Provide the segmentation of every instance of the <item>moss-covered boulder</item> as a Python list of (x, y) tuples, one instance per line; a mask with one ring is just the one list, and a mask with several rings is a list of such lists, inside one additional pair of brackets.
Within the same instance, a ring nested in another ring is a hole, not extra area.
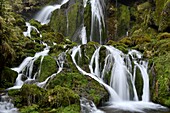
[(43, 82), (41, 81), (43, 81), (48, 77), (56, 72), (57, 72), (57, 66), (56, 62), (53, 57), (49, 56), (45, 56), (41, 65), (41, 70), (39, 78), (38, 77), (39, 81)]
[(163, 55), (162, 55), (158, 57), (156, 57), (153, 59), (154, 65), (155, 75), (156, 73), (155, 85), (153, 90), (153, 94), (152, 98), (154, 102), (160, 103), (169, 107), (170, 107), (170, 97), (169, 99), (170, 93), (170, 72), (169, 68), (170, 68), (169, 64), (170, 60), (170, 54), (168, 53)]
[(20, 108), (24, 106), (30, 106), (34, 104), (41, 105), (44, 97), (45, 90), (41, 88), (40, 88), (34, 84), (35, 85), (25, 84), (24, 84), (21, 89), (17, 90), (9, 90), (8, 94), (10, 95), (8, 96), (12, 96), (15, 106)]
[(18, 107), (21, 113), (30, 113), (49, 112), (53, 113), (57, 111), (65, 111), (70, 112), (68, 111), (75, 112), (73, 111), (78, 112), (80, 111), (80, 103), (79, 99), (80, 99), (79, 95), (77, 94), (72, 90), (68, 88), (59, 86), (56, 86), (52, 89), (47, 90), (45, 91), (44, 89), (40, 88), (37, 86), (36, 85), (24, 84), (22, 88), (18, 90), (9, 90), (8, 94), (13, 98), (13, 101), (16, 107)]
[(108, 98), (108, 94), (106, 90), (105, 90), (103, 86), (102, 86), (96, 81), (91, 78), (90, 78), (87, 76), (77, 73), (60, 73), (62, 74), (58, 74), (50, 83), (48, 87), (50, 88), (54, 88), (56, 85), (60, 85), (64, 87), (70, 88), (71, 89), (81, 96), (82, 97), (84, 97), (90, 100), (95, 101), (93, 102), (97, 105), (99, 105), (102, 100), (107, 100)]
[(73, 37), (74, 34), (78, 34), (76, 35), (75, 35), (73, 40), (78, 42), (80, 41), (78, 31), (82, 30), (81, 29), (81, 25), (83, 20), (83, 16), (82, 14), (84, 13), (79, 13), (83, 11), (83, 4), (82, 0), (76, 0), (74, 1), (70, 1), (66, 4), (62, 6), (60, 10), (57, 10), (53, 12), (50, 23), (51, 28), (56, 32), (60, 32), (61, 33), (65, 36), (68, 36), (69, 38)]
[(159, 26), (159, 31), (168, 31), (170, 24), (170, 16), (169, 18), (170, 13), (169, 15), (170, 9), (170, 0), (156, 0), (155, 3), (156, 3), (155, 18), (154, 17), (156, 25)]
[(50, 106), (48, 107), (55, 108), (64, 107), (68, 106), (72, 104), (79, 104), (79, 99), (80, 99), (78, 94), (75, 93), (75, 92), (68, 88), (59, 86), (60, 85), (56, 85), (53, 89), (48, 90), (45, 96), (44, 103), (43, 105), (46, 106)]
[(13, 86), (15, 82), (17, 75), (18, 75), (17, 72), (14, 71), (7, 67), (4, 67), (0, 76), (1, 77), (0, 80), (1, 78), (0, 83), (0, 88), (8, 88)]

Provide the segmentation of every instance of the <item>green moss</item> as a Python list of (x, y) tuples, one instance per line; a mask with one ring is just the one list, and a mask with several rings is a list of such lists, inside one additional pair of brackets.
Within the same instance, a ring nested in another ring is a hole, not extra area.
[(84, 75), (82, 75), (78, 73), (60, 73), (62, 74), (58, 74), (51, 82), (49, 86), (49, 88), (52, 88), (56, 86), (56, 85), (60, 85), (64, 87), (67, 87), (73, 90), (78, 94), (83, 97), (87, 98), (94, 101), (95, 104), (98, 105), (102, 99), (106, 99), (108, 96), (108, 95), (106, 91), (99, 83), (92, 79)]
[(169, 13), (170, 1), (168, 0), (156, 0), (156, 4), (155, 19), (154, 17), (156, 25), (159, 26), (159, 31), (167, 30), (165, 29), (170, 25), (169, 18)]
[(57, 108), (62, 106), (64, 107), (68, 106), (72, 104), (79, 104), (79, 99), (80, 99), (79, 95), (75, 93), (75, 92), (68, 88), (59, 86), (60, 85), (58, 85), (53, 88), (55, 89), (52, 89), (48, 90), (48, 91), (45, 96), (45, 100), (44, 98), (45, 102), (44, 104), (45, 106), (47, 105), (51, 107), (52, 108)]
[(38, 102), (40, 106), (41, 105), (43, 100), (41, 100), (45, 97), (43, 97), (44, 93), (44, 90), (35, 85), (28, 85), (26, 84), (22, 86), (20, 95), (22, 95), (22, 100), (23, 98), (22, 103), (23, 105), (27, 105), (28, 106), (34, 104), (38, 104)]
[(170, 38), (170, 33), (165, 32), (158, 35), (158, 40), (160, 40)]
[(129, 47), (133, 46), (132, 45), (132, 42), (130, 37), (126, 37), (122, 38), (119, 42), (124, 44), (128, 46)]
[[(80, 113), (80, 105), (76, 104), (71, 104), (73, 105), (70, 105), (66, 107), (60, 107), (57, 109), (55, 108), (47, 110), (45, 110), (49, 112), (47, 113)], [(42, 113), (46, 112), (43, 110), (42, 110)]]
[(150, 9), (151, 8), (151, 4), (149, 2), (145, 2), (137, 6), (138, 11), (143, 11), (147, 9)]
[(20, 90), (10, 90), (9, 93), (9, 97), (10, 95), (13, 99), (15, 106), (20, 108), (24, 106), (30, 106), (34, 104), (40, 105), (41, 106), (43, 102), (45, 91), (45, 90), (40, 88), (34, 84), (35, 85), (25, 84), (24, 84)]
[(14, 90), (9, 90), (8, 93), (9, 96), (13, 98), (12, 99), (14, 103), (15, 106), (18, 107), (22, 107), (23, 105), (22, 100), (22, 96), (19, 94), (21, 93), (20, 90), (12, 89)]
[(1, 76), (1, 80), (0, 81), (1, 81), (0, 86), (2, 88), (8, 88), (13, 86), (15, 82), (17, 75), (18, 75), (17, 72), (14, 71), (7, 67), (4, 67), (0, 76)]
[(20, 113), (40, 113), (38, 112), (39, 110), (39, 106), (35, 104), (31, 105), (33, 106), (24, 106), (21, 110), (20, 108)]
[(127, 31), (129, 30), (130, 24), (130, 11), (128, 6), (122, 5), (119, 7), (118, 6), (117, 20), (118, 21), (117, 24), (117, 34), (118, 38), (117, 36), (118, 39), (115, 40), (119, 40), (122, 36), (125, 36)]
[(53, 44), (53, 43), (60, 44), (64, 44), (65, 42), (65, 40), (63, 39), (65, 39), (63, 35), (61, 33), (49, 32), (46, 32), (42, 33), (42, 40), (50, 46), (54, 45)]
[(39, 81), (44, 81), (47, 77), (51, 75), (57, 71), (57, 68), (56, 61), (54, 60), (55, 59), (50, 56), (45, 56), (41, 66), (41, 71), (39, 79)]
[(169, 69), (170, 67), (168, 62), (170, 62), (170, 55), (168, 52), (167, 54), (159, 56), (160, 57), (155, 57), (153, 60), (153, 61), (155, 65), (155, 71), (157, 76), (156, 81), (154, 92), (153, 94), (154, 94), (153, 98), (152, 99), (156, 102), (160, 103), (164, 105), (169, 106), (169, 101), (168, 103), (170, 94), (169, 92), (170, 82), (170, 75), (169, 77), (170, 71)]
[(114, 40), (109, 40), (107, 43), (107, 45), (111, 45), (120, 50), (124, 53), (127, 53), (128, 51), (127, 47), (129, 47), (123, 43), (121, 42), (123, 41), (118, 42), (112, 41)]
[(74, 104), (71, 105), (64, 108), (61, 108), (57, 109), (57, 113), (80, 113), (80, 105)]

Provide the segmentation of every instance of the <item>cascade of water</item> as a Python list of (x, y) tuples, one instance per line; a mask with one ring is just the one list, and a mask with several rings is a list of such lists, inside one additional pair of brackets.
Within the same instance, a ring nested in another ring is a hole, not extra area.
[[(24, 59), (22, 63), (21, 63), (19, 67), (13, 68), (11, 69), (17, 72), (18, 73), (18, 77), (16, 78), (16, 82), (14, 86), (10, 88), (8, 88), (8, 90), (13, 89), (17, 89), (21, 88), (24, 83), (24, 82), (32, 80), (35, 80), (37, 75), (37, 73), (34, 73), (36, 74), (32, 77), (33, 66), (35, 61), (40, 57), (42, 56), (40, 64), (42, 64), (42, 59), (43, 61), (44, 56), (48, 55), (49, 49), (48, 45), (44, 50), (35, 54), (34, 57), (28, 57)], [(22, 76), (27, 77), (27, 80), (23, 81), (22, 78)]]
[[(147, 71), (148, 66), (148, 62), (144, 61), (140, 61), (138, 64), (137, 59), (141, 59), (142, 58), (142, 54), (139, 52), (135, 50), (133, 50), (129, 52), (129, 54), (132, 58), (134, 61), (135, 66), (135, 70), (136, 72), (136, 67), (138, 67), (140, 69), (142, 77), (144, 83), (143, 86), (143, 90), (142, 101), (148, 102), (149, 100), (149, 77)], [(134, 72), (134, 76), (135, 77), (135, 74)], [(134, 78), (134, 80), (136, 79)]]
[(55, 73), (48, 77), (45, 81), (38, 83), (37, 84), (38, 86), (42, 88), (46, 88), (48, 84), (50, 81), (51, 80), (58, 74), (62, 71), (64, 62), (65, 62), (66, 58), (66, 52), (68, 51), (60, 53), (57, 59), (56, 60), (56, 61), (58, 65), (58, 69), (57, 73)]
[[(99, 36), (99, 41), (101, 45), (102, 43), (102, 32), (104, 28), (105, 30), (105, 26), (104, 13), (105, 4), (104, 0), (92, 0), (90, 1), (91, 5), (91, 14), (92, 12), (91, 16), (92, 14), (91, 21), (91, 28), (90, 41), (97, 41), (93, 39), (95, 31), (96, 33), (100, 33), (99, 34), (95, 34), (98, 38)], [(98, 28), (94, 27), (97, 25), (98, 25)]]
[(114, 90), (115, 88), (115, 90), (122, 99), (123, 100), (130, 100), (129, 87), (128, 80), (128, 76), (127, 69), (124, 62), (124, 57), (123, 59), (124, 54), (120, 51), (111, 46), (105, 46), (106, 48), (110, 53), (114, 60), (114, 63), (112, 67), (111, 74), (110, 85)]
[(80, 100), (81, 109), (81, 113), (106, 113), (98, 109), (97, 108), (94, 103), (90, 100), (86, 100), (88, 99), (82, 97)]
[[(101, 69), (99, 60), (100, 56), (100, 54), (99, 54), (101, 46), (97, 48), (91, 58), (90, 64), (89, 65), (90, 73), (84, 71), (81, 67), (77, 65), (75, 58), (76, 54), (80, 54), (78, 55), (81, 56), (81, 50), (80, 46), (74, 48), (73, 47), (71, 56), (74, 64), (75, 64), (78, 70), (84, 75), (86, 75), (92, 78), (101, 84), (106, 88), (110, 95), (109, 103), (108, 101), (109, 106), (106, 106), (116, 109), (121, 109), (131, 111), (139, 112), (143, 112), (143, 109), (166, 109), (160, 105), (149, 102), (149, 78), (147, 72), (147, 62), (142, 60), (142, 54), (139, 52), (135, 50), (131, 50), (127, 55), (123, 53), (119, 50), (111, 46), (103, 46), (106, 48), (106, 52), (105, 63), (103, 67), (103, 69)], [(136, 71), (136, 68), (140, 68), (139, 69), (144, 82), (143, 87), (143, 91), (142, 100), (139, 101), (136, 88), (135, 85), (136, 73), (132, 71)], [(111, 73), (110, 82), (110, 87), (106, 84), (104, 79), (105, 77), (109, 72)], [(91, 107), (88, 103), (87, 107), (86, 109)], [(141, 60), (139, 63), (136, 61), (140, 59)], [(133, 62), (134, 66), (131, 66)], [(93, 108), (90, 109), (93, 110)]]
[(30, 23), (26, 22), (27, 30), (28, 31), (24, 32), (23, 33), (26, 38), (27, 36), (31, 38), (31, 31), (34, 30), (39, 34), (40, 34), (40, 37), (42, 37), (42, 36), (39, 31), (35, 26), (30, 25)]
[(82, 27), (81, 34), (80, 35), (82, 42), (82, 44), (87, 44), (87, 40), (86, 31), (86, 27)]
[(89, 0), (83, 0), (84, 9), (87, 5), (87, 1)]
[(6, 94), (4, 95), (0, 95), (0, 113), (18, 113), (18, 109), (16, 108), (14, 108), (14, 106), (11, 101), (11, 98)]
[(39, 12), (38, 13), (35, 17), (35, 20), (39, 21), (42, 25), (47, 24), (50, 22), (51, 13), (55, 10), (58, 9), (60, 9), (62, 5), (63, 5), (69, 1), (70, 0), (62, 0), (61, 3), (61, 4), (50, 5), (45, 7)]
[(92, 78), (104, 86), (108, 91), (110, 95), (110, 100), (115, 101), (121, 101), (120, 97), (119, 97), (115, 91), (108, 85), (105, 83), (99, 78), (92, 73), (88, 73), (86, 72), (77, 65), (75, 58), (76, 54), (79, 52), (80, 55), (82, 53), (80, 52), (81, 50), (80, 46), (76, 47), (75, 46), (72, 50), (72, 54), (71, 55), (73, 62), (76, 66), (77, 68), (80, 72), (81, 73), (84, 75), (86, 75)]
[[(99, 60), (99, 55), (100, 47), (97, 49), (96, 50), (93, 55), (91, 59), (90, 66), (89, 64), (90, 71), (91, 73), (99, 77), (100, 77), (100, 73)], [(95, 70), (93, 70), (93, 65), (95, 59)]]

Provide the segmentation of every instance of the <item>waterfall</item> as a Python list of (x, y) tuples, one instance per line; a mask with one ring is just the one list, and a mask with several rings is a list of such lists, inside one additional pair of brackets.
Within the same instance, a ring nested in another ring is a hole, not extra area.
[[(17, 72), (18, 73), (18, 77), (16, 79), (15, 85), (13, 87), (9, 88), (8, 89), (8, 90), (13, 89), (20, 89), (24, 83), (25, 82), (31, 81), (35, 81), (37, 77), (38, 74), (36, 73), (35, 72), (33, 77), (33, 69), (34, 63), (38, 58), (42, 57), (41, 60), (40, 64), (42, 64), (42, 63), (44, 56), (47, 56), (49, 51), (49, 46), (47, 46), (43, 51), (35, 53), (34, 57), (26, 57), (23, 61), (19, 66), (20, 67), (13, 68), (11, 69)], [(27, 79), (24, 81), (23, 82), (22, 77), (26, 77)], [(40, 65), (40, 69), (41, 71), (41, 67)]]
[(87, 40), (86, 31), (86, 27), (82, 27), (82, 28), (81, 32), (80, 37), (82, 41), (82, 44), (87, 44)]
[(99, 78), (92, 73), (88, 73), (86, 72), (77, 65), (75, 58), (76, 54), (80, 53), (79, 54), (80, 56), (81, 54), (80, 50), (81, 52), (80, 47), (79, 45), (78, 47), (74, 47), (72, 50), (72, 54), (71, 55), (73, 62), (76, 66), (77, 68), (80, 72), (81, 73), (84, 75), (88, 76), (92, 78), (104, 86), (108, 91), (110, 95), (110, 99), (114, 101), (120, 101), (121, 100), (114, 90), (108, 85), (105, 83)]
[[(94, 52), (92, 56), (90, 61), (89, 66), (90, 73), (89, 73), (85, 71), (78, 65), (76, 60), (75, 59), (76, 54), (78, 54), (81, 58), (81, 45), (78, 46), (73, 48), (72, 51), (71, 57), (72, 57), (73, 62), (79, 71), (84, 75), (91, 77), (102, 85), (103, 85), (110, 95), (109, 101), (107, 102), (109, 106), (104, 106), (107, 108), (121, 109), (130, 111), (134, 112), (143, 112), (144, 109), (166, 109), (163, 106), (149, 102), (149, 77), (147, 73), (148, 66), (148, 62), (142, 59), (142, 54), (139, 52), (135, 50), (131, 50), (126, 54), (125, 54), (121, 51), (111, 46), (102, 45), (106, 48), (106, 53), (105, 62), (103, 67), (99, 64), (101, 64), (99, 60), (100, 56), (100, 49), (102, 46), (99, 46)], [(136, 88), (135, 84), (136, 78), (136, 69), (137, 67), (140, 71), (143, 82), (143, 93), (142, 98), (140, 101), (139, 99)], [(110, 72), (110, 84), (105, 80), (105, 76)], [(131, 71), (134, 70), (135, 72)]]
[(33, 26), (28, 22), (26, 22), (27, 30), (28, 31), (24, 32), (23, 33), (26, 38), (27, 36), (31, 38), (31, 31), (34, 30), (39, 34), (40, 34), (40, 37), (42, 37), (42, 36), (39, 31), (35, 26)]
[(86, 100), (88, 99), (82, 97), (80, 100), (81, 109), (81, 113), (106, 113), (98, 109), (97, 108), (94, 103), (90, 100)]
[(69, 1), (70, 0), (62, 0), (61, 3), (61, 4), (50, 5), (45, 7), (39, 12), (37, 14), (35, 17), (35, 20), (39, 21), (42, 25), (47, 24), (50, 22), (51, 15), (54, 10), (62, 8), (60, 7)]
[(48, 77), (45, 81), (38, 83), (37, 84), (38, 86), (42, 88), (46, 88), (48, 84), (50, 81), (51, 80), (58, 74), (62, 71), (64, 62), (65, 62), (66, 58), (66, 52), (68, 51), (64, 52), (63, 52), (59, 54), (57, 59), (56, 60), (57, 64), (59, 68), (57, 72), (58, 73), (55, 73)]
[[(105, 28), (105, 20), (104, 16), (105, 2), (104, 0), (92, 0), (90, 1), (91, 5), (91, 28), (90, 41), (98, 41), (101, 45), (103, 42), (102, 38), (102, 33)], [(93, 39), (97, 36), (98, 39)]]
[(9, 94), (2, 94), (4, 95), (0, 95), (0, 113), (18, 113), (18, 109), (16, 108), (14, 108), (14, 106), (11, 101), (13, 100), (7, 95)]
[[(18, 77), (16, 79), (15, 85), (7, 90), (14, 89), (20, 89), (24, 83), (27, 83), (33, 81), (33, 83), (42, 88), (46, 88), (52, 79), (59, 74), (62, 70), (66, 59), (66, 55), (67, 51), (71, 54), (72, 61), (80, 73), (93, 79), (103, 86), (108, 92), (110, 96), (108, 102), (106, 102), (108, 108), (121, 109), (130, 111), (135, 112), (143, 112), (143, 109), (154, 109), (165, 108), (159, 105), (149, 102), (150, 100), (149, 95), (150, 97), (149, 86), (149, 77), (147, 72), (148, 68), (148, 62), (141, 57), (143, 57), (141, 53), (135, 50), (129, 50), (128, 54), (125, 54), (121, 51), (111, 46), (102, 45), (98, 46), (89, 60), (89, 68), (90, 72), (87, 72), (78, 65), (75, 57), (78, 55), (81, 57), (81, 45), (73, 47), (72, 49), (66, 51), (59, 54), (57, 58), (55, 58), (56, 62), (58, 66), (58, 70), (54, 73), (48, 77), (42, 82), (35, 81), (40, 75), (41, 71), (41, 67), (44, 57), (48, 55), (50, 48), (46, 43), (42, 42), (42, 44), (46, 46), (43, 51), (35, 53), (34, 57), (26, 57), (21, 64), (17, 67), (11, 69), (18, 73)], [(90, 41), (97, 41), (101, 44), (103, 43), (102, 35), (105, 29), (105, 20), (104, 16), (105, 2), (104, 0), (90, 0), (91, 6), (91, 22)], [(70, 0), (62, 0), (60, 4), (57, 4), (44, 7), (36, 16), (35, 19), (43, 24), (47, 24), (50, 22), (50, 18), (53, 11), (59, 8)], [(84, 98), (80, 98), (81, 105), (81, 109), (83, 113), (103, 113), (103, 111), (98, 110), (92, 101), (90, 101)], [(6, 101), (0, 101), (0, 110), (6, 110), (1, 113), (14, 113), (18, 110), (14, 108), (12, 102), (4, 100)], [(141, 73), (140, 75), (142, 79), (143, 83), (142, 88), (143, 88), (142, 93), (142, 99), (140, 100), (135, 84), (137, 76), (137, 69), (139, 69)], [(26, 32), (23, 32), (24, 36), (27, 36), (31, 38), (31, 31), (34, 30), (42, 37), (40, 33), (37, 28), (33, 26), (26, 22), (27, 30)], [(86, 28), (84, 25), (81, 30), (78, 30), (81, 38), (82, 44), (87, 44)], [(100, 53), (102, 46), (106, 49), (104, 62), (102, 66), (100, 60)], [(33, 69), (35, 61), (41, 57), (39, 68), (37, 72), (33, 73)], [(88, 0), (83, 0), (83, 5), (85, 9)], [(68, 16), (67, 19), (67, 33), (69, 28), (68, 21)], [(23, 77), (26, 77), (26, 80), (22, 80)], [(52, 43), (55, 45), (57, 43)], [(2, 100), (4, 98), (1, 96)]]

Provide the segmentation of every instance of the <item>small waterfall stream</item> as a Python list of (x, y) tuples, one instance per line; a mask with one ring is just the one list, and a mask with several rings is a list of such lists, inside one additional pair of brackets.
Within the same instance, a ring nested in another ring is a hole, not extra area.
[[(107, 53), (106, 51), (105, 63), (103, 69), (100, 66), (100, 62), (99, 60), (100, 54), (99, 54), (101, 46), (97, 48), (92, 57), (89, 66), (90, 73), (89, 73), (85, 71), (79, 66), (78, 65), (75, 59), (76, 54), (78, 54), (81, 58), (81, 45), (72, 49), (72, 59), (78, 70), (84, 75), (89, 76), (100, 83), (102, 85), (106, 88), (110, 95), (110, 100), (106, 103), (109, 105), (104, 107), (106, 108), (110, 108), (119, 109), (135, 112), (145, 112), (142, 110), (149, 109), (155, 110), (160, 109), (166, 109), (163, 106), (149, 102), (149, 77), (147, 73), (147, 68), (148, 62), (144, 60), (142, 60), (142, 54), (139, 52), (135, 50), (130, 50), (128, 54), (125, 54), (120, 51), (112, 46), (108, 46), (104, 45), (104, 48), (105, 46)], [(132, 72), (131, 70), (137, 71), (136, 70), (137, 67), (140, 70), (142, 79), (143, 79), (143, 91), (142, 98), (140, 101), (136, 90), (135, 84), (136, 76), (136, 72)], [(104, 79), (107, 72), (111, 72), (110, 83), (108, 86), (107, 82), (106, 84)], [(132, 64), (133, 62), (134, 66), (132, 68)], [(132, 57), (132, 61), (130, 60)]]
[[(91, 21), (91, 28), (90, 41), (98, 41), (101, 45), (103, 42), (102, 37), (102, 33), (105, 28), (105, 20), (104, 16), (105, 2), (104, 0), (92, 0), (90, 1), (91, 5), (91, 14), (92, 12), (91, 16), (92, 14)], [(100, 40), (94, 40), (94, 36), (98, 36), (98, 39)], [(96, 27), (97, 26), (99, 27)]]
[(50, 5), (45, 7), (39, 12), (38, 13), (35, 17), (35, 20), (39, 21), (42, 25), (47, 24), (50, 22), (51, 13), (55, 10), (58, 9), (60, 9), (62, 5), (63, 5), (69, 1), (70, 0), (62, 0), (60, 4)]
[(4, 95), (0, 95), (0, 113), (18, 113), (18, 109), (14, 107), (14, 105), (11, 101), (13, 100), (7, 95), (9, 94), (2, 94)]

